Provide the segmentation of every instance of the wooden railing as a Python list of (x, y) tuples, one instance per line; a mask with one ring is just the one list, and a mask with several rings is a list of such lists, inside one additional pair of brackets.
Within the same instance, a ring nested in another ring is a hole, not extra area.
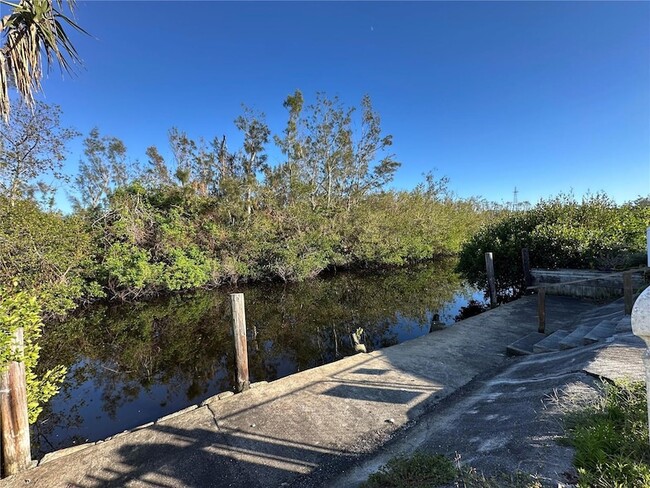
[(638, 273), (645, 273), (650, 271), (649, 267), (641, 267), (618, 272), (616, 272), (596, 277), (571, 281), (554, 283), (550, 283), (534, 286), (529, 286), (525, 289), (532, 291), (537, 290), (538, 298), (538, 332), (545, 333), (545, 321), (546, 315), (545, 304), (546, 290), (556, 287), (607, 280), (618, 279), (622, 277), (623, 283), (624, 305), (624, 314), (631, 315), (634, 302), (634, 291), (632, 275)]

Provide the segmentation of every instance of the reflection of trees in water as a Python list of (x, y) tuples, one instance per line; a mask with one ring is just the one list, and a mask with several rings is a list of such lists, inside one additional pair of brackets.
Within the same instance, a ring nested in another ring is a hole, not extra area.
[[(175, 296), (153, 302), (95, 308), (64, 323), (50, 326), (43, 337), (43, 368), (62, 363), (72, 370), (61, 392), (72, 403), (82, 401), (73, 394), (84, 382), (92, 381), (101, 392), (104, 411), (112, 418), (120, 408), (157, 384), (169, 385), (167, 392), (185, 392), (189, 401), (232, 388), (234, 357), (230, 326), (228, 293), (224, 290), (182, 296)], [(365, 341), (370, 350), (395, 344), (398, 340), (397, 328), (412, 324), (428, 332), (432, 314), (442, 309), (462, 289), (459, 279), (453, 272), (453, 263), (441, 263), (410, 269), (399, 269), (370, 274), (343, 273), (324, 279), (289, 285), (257, 285), (238, 290), (245, 293), (249, 340), (249, 365), (253, 381), (277, 379), (278, 375), (310, 368), (354, 353), (350, 334), (360, 327), (364, 329)]]

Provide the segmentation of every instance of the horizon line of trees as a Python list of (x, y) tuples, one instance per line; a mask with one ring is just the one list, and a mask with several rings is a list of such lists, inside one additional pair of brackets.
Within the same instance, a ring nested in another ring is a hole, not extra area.
[[(329, 269), (397, 266), (467, 252), (466, 243), (486, 225), (518, 213), (529, 214), (475, 198), (459, 199), (448, 190), (448, 179), (426, 174), (423, 181), (409, 192), (387, 189), (400, 163), (390, 151), (392, 137), (383, 133), (380, 118), (366, 95), (359, 108), (347, 107), (338, 100), (318, 93), (315, 104), (306, 106), (301, 92), (297, 91), (283, 101), (288, 117), (283, 132), (273, 135), (261, 114), (248, 109), (234, 121), (244, 140), (240, 148), (229, 149), (227, 135), (216, 135), (211, 142), (191, 138), (177, 127), (168, 131), (172, 158), (166, 160), (156, 146), (149, 146), (143, 167), (130, 159), (124, 142), (93, 129), (84, 141), (84, 155), (76, 178), (66, 178), (62, 173), (66, 142), (79, 134), (60, 125), (60, 108), (37, 104), (35, 110), (16, 106), (10, 123), (0, 134), (0, 286), (18, 281), (23, 288), (37, 290), (48, 315), (61, 316), (79, 304), (101, 298), (135, 300), (166, 293), (252, 280), (302, 281)], [(40, 180), (46, 174), (74, 187), (72, 215), (52, 210), (52, 187)], [(279, 165), (269, 165), (266, 147), (273, 142), (285, 157)], [(610, 199), (604, 199), (597, 207), (618, 208)], [(355, 125), (354, 112), (361, 114)], [(566, 201), (559, 208), (571, 208)]]
[[(400, 164), (390, 151), (393, 138), (382, 131), (381, 121), (368, 96), (364, 96), (359, 107), (347, 107), (337, 98), (318, 93), (314, 103), (308, 106), (299, 90), (284, 99), (288, 122), (280, 134), (272, 134), (262, 114), (247, 108), (234, 122), (244, 141), (239, 148), (229, 148), (227, 135), (219, 134), (210, 141), (193, 139), (177, 127), (168, 131), (171, 158), (164, 158), (156, 145), (146, 148), (147, 160), (142, 165), (130, 158), (124, 141), (93, 128), (85, 139), (77, 176), (64, 176), (65, 145), (79, 133), (60, 124), (60, 108), (37, 103), (34, 110), (18, 105), (0, 139), (0, 284), (16, 276), (24, 287), (38, 289), (48, 312), (57, 317), (81, 303), (103, 297), (133, 300), (165, 293), (250, 280), (298, 281), (315, 276), (326, 269), (401, 265), (457, 253), (461, 245), (487, 216), (483, 201), (457, 198), (447, 189), (447, 178), (436, 179), (431, 173), (412, 191), (397, 191), (386, 188)], [(53, 185), (42, 181), (45, 175), (72, 188), (73, 213), (67, 216), (53, 209)], [(267, 147), (275, 143), (284, 158), (279, 164), (269, 165)]]
[[(33, 109), (21, 102), (14, 108), (12, 119), (4, 125), (0, 140), (0, 193), (12, 202), (21, 199), (36, 199), (47, 207), (54, 207), (55, 183), (64, 185), (75, 211), (95, 211), (107, 207), (110, 195), (119, 188), (135, 183), (147, 188), (182, 188), (184, 192), (206, 197), (232, 198), (234, 193), (244, 200), (247, 216), (252, 213), (262, 183), (271, 189), (279, 204), (288, 205), (300, 199), (308, 200), (313, 209), (344, 204), (349, 209), (366, 194), (384, 189), (400, 165), (388, 151), (392, 143), (392, 136), (382, 134), (380, 119), (367, 95), (362, 98), (360, 108), (345, 106), (337, 97), (329, 98), (323, 93), (317, 93), (315, 103), (306, 106), (301, 92), (297, 90), (282, 103), (288, 113), (287, 125), (281, 133), (272, 135), (263, 114), (244, 106), (243, 112), (233, 123), (243, 137), (242, 146), (233, 150), (228, 147), (228, 135), (219, 133), (210, 142), (203, 138), (193, 139), (176, 126), (169, 129), (168, 140), (172, 158), (165, 159), (156, 145), (148, 146), (144, 164), (129, 157), (126, 145), (118, 137), (101, 134), (98, 127), (93, 127), (83, 142), (83, 153), (76, 176), (65, 175), (63, 171), (67, 144), (81, 133), (60, 125), (61, 108), (36, 101)], [(274, 167), (268, 163), (267, 146), (272, 143), (279, 148), (285, 159)], [(355, 111), (360, 113), (358, 120), (354, 120)]]

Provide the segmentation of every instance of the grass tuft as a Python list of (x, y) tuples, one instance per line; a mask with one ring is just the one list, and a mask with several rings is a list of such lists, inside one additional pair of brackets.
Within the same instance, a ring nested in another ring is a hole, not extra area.
[(570, 415), (566, 419), (567, 439), (576, 450), (574, 464), (578, 472), (578, 486), (586, 488), (645, 488), (650, 487), (650, 447), (648, 441), (648, 427), (646, 395), (646, 388), (643, 382), (619, 382), (612, 384), (604, 384), (602, 397), (594, 406)]
[(455, 463), (445, 456), (419, 452), (410, 457), (398, 457), (391, 460), (376, 473), (371, 474), (368, 480), (360, 486), (364, 488), (432, 488), (438, 487), (453, 488), (541, 488), (542, 486), (537, 477), (524, 473), (502, 473), (492, 476), (486, 476), (474, 468), (460, 465), (460, 457), (456, 458)]
[(398, 457), (391, 460), (376, 473), (371, 474), (362, 487), (367, 488), (427, 488), (440, 486), (451, 483), (456, 477), (457, 472), (452, 461), (443, 455), (435, 455), (419, 452), (410, 457)]

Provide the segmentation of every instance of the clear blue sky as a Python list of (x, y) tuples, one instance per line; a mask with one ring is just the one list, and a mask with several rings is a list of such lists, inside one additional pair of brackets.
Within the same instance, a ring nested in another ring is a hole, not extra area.
[[(233, 123), (243, 102), (265, 112), (273, 132), (282, 131), (287, 117), (281, 101), (299, 87), (310, 102), (317, 90), (339, 96), (348, 104), (357, 104), (365, 92), (371, 96), (387, 133), (394, 134), (394, 151), (402, 164), (393, 186), (408, 189), (421, 180), (421, 173), (434, 169), (451, 178), (451, 188), (461, 196), (479, 195), (494, 201), (511, 201), (514, 186), (520, 190), (519, 199), (532, 201), (572, 189), (578, 195), (603, 189), (619, 202), (650, 194), (650, 2), (630, 2), (370, 3), (94, 2), (78, 3), (77, 19), (95, 38), (73, 37), (86, 66), (74, 78), (62, 80), (56, 68), (44, 83), (47, 100), (62, 106), (65, 122), (86, 134), (96, 124), (102, 133), (123, 138), (132, 158), (144, 159), (144, 149), (153, 143), (166, 150), (166, 130), (175, 125), (194, 137), (227, 134), (233, 139), (236, 132)], [(69, 161), (70, 172), (78, 165), (80, 139)], [(272, 149), (271, 163), (281, 157)]]

